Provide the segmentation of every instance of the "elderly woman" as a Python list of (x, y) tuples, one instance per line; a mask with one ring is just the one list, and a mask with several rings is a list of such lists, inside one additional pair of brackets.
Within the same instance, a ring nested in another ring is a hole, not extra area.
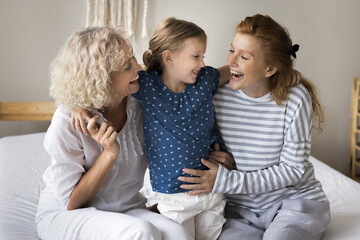
[[(143, 184), (143, 178), (147, 163), (144, 151), (140, 109), (138, 104), (130, 95), (138, 91), (139, 87), (137, 80), (140, 67), (133, 54), (131, 45), (117, 28), (95, 27), (74, 32), (68, 39), (51, 65), (51, 81), (50, 94), (55, 100), (58, 106), (46, 135), (44, 145), (51, 158), (51, 164), (42, 176), (46, 186), (41, 194), (37, 214), (37, 225), (39, 237), (45, 239), (169, 239), (175, 236), (179, 239), (188, 239), (183, 227), (154, 212), (149, 211), (145, 206), (146, 200), (139, 192)], [(72, 129), (71, 109), (85, 109), (93, 113), (94, 117), (89, 120), (87, 128), (91, 135), (84, 135)]]

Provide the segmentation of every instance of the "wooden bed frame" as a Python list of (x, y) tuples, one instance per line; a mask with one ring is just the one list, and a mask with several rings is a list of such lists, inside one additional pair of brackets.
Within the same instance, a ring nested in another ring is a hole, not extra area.
[(0, 120), (7, 121), (51, 121), (54, 111), (55, 113), (56, 106), (54, 102), (0, 102)]
[(351, 178), (359, 182), (360, 182), (360, 163), (359, 159), (360, 145), (358, 138), (360, 131), (359, 121), (360, 115), (359, 107), (360, 103), (360, 78), (355, 77), (353, 78), (352, 91), (351, 105), (350, 128), (350, 143), (349, 170)]

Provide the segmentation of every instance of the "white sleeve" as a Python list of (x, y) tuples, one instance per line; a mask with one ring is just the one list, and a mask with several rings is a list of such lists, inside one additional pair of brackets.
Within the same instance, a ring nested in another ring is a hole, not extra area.
[(70, 115), (64, 110), (59, 110), (58, 108), (54, 115), (50, 126), (45, 136), (44, 147), (51, 157), (51, 165), (49, 170), (51, 178), (47, 180), (51, 182), (60, 201), (64, 203), (64, 207), (68, 205), (71, 193), (85, 171), (84, 164), (85, 164), (84, 153), (81, 139), (80, 138), (80, 133), (76, 130), (72, 130)]

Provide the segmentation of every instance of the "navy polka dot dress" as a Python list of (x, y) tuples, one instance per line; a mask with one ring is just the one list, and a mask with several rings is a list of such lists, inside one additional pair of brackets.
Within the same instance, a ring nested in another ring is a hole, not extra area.
[(187, 85), (184, 91), (180, 93), (175, 93), (171, 91), (164, 85), (156, 71), (150, 73), (143, 71), (139, 72), (139, 81), (140, 89), (137, 93), (133, 95), (141, 104), (145, 143), (145, 147), (149, 163), (150, 177), (153, 190), (162, 193), (177, 193), (187, 191), (178, 187), (182, 184), (177, 178), (181, 175), (185, 175), (182, 171), (183, 167), (194, 169), (203, 169), (206, 167), (200, 162), (201, 158), (207, 159), (213, 143), (217, 141), (218, 139), (214, 131), (214, 108), (212, 102), (212, 97), (216, 93), (219, 81), (219, 73), (217, 69), (210, 67), (204, 67), (199, 73), (196, 83)]

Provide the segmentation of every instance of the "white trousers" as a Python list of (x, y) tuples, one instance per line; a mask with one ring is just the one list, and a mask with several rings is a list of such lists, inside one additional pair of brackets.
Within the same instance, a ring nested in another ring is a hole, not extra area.
[[(223, 224), (225, 223), (224, 212), (225, 202), (223, 194), (207, 194), (191, 196), (186, 193), (167, 194), (159, 193), (155, 193), (158, 203), (158, 209), (160, 213), (177, 223), (182, 224), (196, 240), (216, 240), (221, 233)], [(193, 226), (194, 229), (190, 231), (189, 226)], [(181, 239), (180, 237), (175, 239)]]
[(120, 213), (101, 211), (91, 207), (68, 211), (64, 211), (52, 213), (43, 216), (37, 225), (39, 237), (43, 240), (102, 240), (113, 240), (117, 239), (126, 240), (152, 240), (191, 239), (189, 232), (181, 225), (177, 224), (163, 216), (159, 214), (151, 212), (146, 209), (136, 209), (130, 210), (124, 213)]

